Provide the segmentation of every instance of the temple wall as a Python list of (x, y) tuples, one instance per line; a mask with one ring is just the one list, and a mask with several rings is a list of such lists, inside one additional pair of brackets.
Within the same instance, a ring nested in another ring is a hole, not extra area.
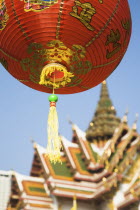
[[(77, 203), (77, 208), (78, 206), (77, 210), (115, 210), (116, 208), (109, 202), (100, 202), (95, 204), (94, 201), (84, 201), (78, 200)], [(59, 206), (58, 210), (71, 210), (71, 209), (73, 205), (73, 201), (69, 199), (58, 199)], [(126, 208), (122, 208), (119, 210), (140, 210), (140, 203), (138, 202), (137, 202), (133, 204), (129, 206), (127, 206)]]
[[(93, 201), (87, 201), (77, 200), (77, 208), (78, 206), (77, 210), (114, 210), (114, 209), (113, 205), (112, 205), (109, 203), (105, 201), (104, 202), (98, 201), (99, 202), (95, 201), (95, 203), (93, 199)], [(73, 203), (72, 199), (64, 198), (57, 198), (58, 206), (59, 206), (58, 210), (71, 210), (71, 209), (73, 205)]]
[(122, 210), (140, 210), (140, 201), (136, 201), (138, 202), (133, 203), (130, 205), (126, 207), (121, 209)]
[(9, 200), (11, 192), (11, 172), (0, 171), (0, 210), (6, 210), (7, 204)]
[[(72, 206), (73, 206), (73, 202), (72, 199), (60, 198), (58, 198), (58, 206), (59, 206), (58, 210), (71, 210)], [(77, 208), (78, 206), (77, 210), (97, 210), (95, 207), (94, 203), (90, 201), (86, 201), (78, 200), (77, 203)]]
[(96, 204), (95, 209), (98, 210), (115, 210), (113, 204), (105, 201), (103, 202), (99, 202), (101, 203)]

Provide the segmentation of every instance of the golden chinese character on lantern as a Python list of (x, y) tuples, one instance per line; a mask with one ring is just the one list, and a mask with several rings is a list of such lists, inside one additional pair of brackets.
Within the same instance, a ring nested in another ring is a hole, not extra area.
[[(78, 0), (75, 0), (75, 7), (74, 5), (72, 9), (74, 10), (69, 14), (72, 16), (80, 20), (80, 22), (84, 24), (86, 27), (87, 28), (92, 31), (94, 30), (94, 27), (90, 25), (91, 20), (93, 16), (96, 12), (96, 10), (90, 3), (86, 2), (87, 3), (82, 3)], [(82, 8), (82, 10), (83, 11), (79, 12), (78, 8), (79, 10), (79, 6), (81, 10)]]
[(110, 35), (107, 36), (107, 40), (105, 44), (107, 46), (111, 44), (113, 44), (113, 50), (110, 52), (107, 48), (107, 51), (106, 56), (108, 60), (110, 58), (117, 53), (120, 49), (121, 48), (121, 44), (119, 42), (121, 37), (120, 32), (118, 29), (115, 31), (113, 29), (110, 31)]

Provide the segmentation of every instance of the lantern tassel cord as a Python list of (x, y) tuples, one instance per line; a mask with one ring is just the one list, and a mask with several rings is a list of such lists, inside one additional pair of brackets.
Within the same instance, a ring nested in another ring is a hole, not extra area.
[(50, 108), (48, 118), (48, 127), (47, 129), (48, 133), (48, 137), (47, 154), (48, 158), (49, 156), (50, 161), (54, 163), (59, 162), (61, 162), (61, 147), (62, 149), (61, 139), (58, 133), (59, 124), (58, 121), (58, 117), (56, 107), (56, 102), (58, 101), (58, 97), (54, 94), (54, 87), (53, 89), (53, 94), (49, 96), (50, 106)]

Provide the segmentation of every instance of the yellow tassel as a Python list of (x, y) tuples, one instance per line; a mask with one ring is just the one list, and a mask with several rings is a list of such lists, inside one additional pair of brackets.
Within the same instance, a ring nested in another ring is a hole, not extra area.
[[(51, 162), (55, 163), (57, 162), (61, 162), (61, 147), (62, 149), (61, 139), (58, 133), (58, 126), (59, 128), (58, 121), (58, 117), (56, 109), (56, 103), (55, 101), (59, 100), (58, 99), (56, 95), (52, 94), (49, 98), (50, 104), (50, 108), (48, 118), (48, 141), (47, 150), (47, 154)], [(57, 99), (54, 100), (55, 96)]]
[(72, 206), (71, 210), (77, 210), (77, 203), (76, 196), (74, 196), (73, 199), (73, 208)]
[(61, 162), (61, 151), (62, 147), (61, 140), (58, 134), (58, 118), (56, 108), (56, 103), (58, 99), (58, 98), (54, 93), (54, 89), (64, 86), (68, 83), (71, 82), (71, 77), (74, 77), (74, 75), (70, 72), (67, 71), (66, 67), (61, 64), (55, 63), (51, 63), (44, 66), (40, 76), (40, 80), (39, 84), (48, 86), (52, 86), (53, 90), (53, 94), (49, 96), (50, 105), (50, 109), (48, 119), (48, 136), (47, 155), (51, 162), (55, 163), (57, 162)]

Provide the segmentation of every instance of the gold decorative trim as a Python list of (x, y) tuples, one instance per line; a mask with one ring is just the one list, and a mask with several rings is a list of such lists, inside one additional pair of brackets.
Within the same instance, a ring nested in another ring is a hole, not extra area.
[[(100, 68), (111, 64), (117, 61), (120, 57), (124, 55), (125, 52), (123, 53), (114, 60), (107, 63), (95, 66), (93, 66), (93, 69)], [(8, 57), (13, 60), (17, 62), (19, 62), (21, 61), (17, 59), (12, 56), (11, 56), (3, 51), (1, 48), (0, 51), (1, 52)], [(20, 81), (20, 80), (19, 79), (19, 81)], [(26, 81), (27, 83), (27, 80)]]
[(56, 39), (59, 39), (60, 27), (61, 19), (63, 8), (64, 0), (61, 0), (59, 12), (58, 17), (58, 21), (56, 31)]
[(85, 191), (83, 190), (84, 191), (81, 190), (71, 189), (59, 187), (55, 188), (58, 190), (69, 192), (74, 192), (82, 194), (90, 195), (94, 193), (92, 192)]
[(30, 40), (30, 38), (29, 38), (27, 33), (25, 31), (21, 24), (16, 12), (14, 5), (14, 1), (12, 0), (11, 0), (12, 8), (13, 12), (16, 22), (18, 25), (20, 29), (20, 30), (26, 38), (28, 40)]
[(97, 33), (85, 46), (86, 47), (88, 47), (100, 36), (110, 23), (117, 11), (121, 0), (118, 0), (118, 1), (114, 10), (112, 14), (105, 24), (103, 28), (101, 28), (99, 32), (98, 31), (98, 35)]
[[(39, 84), (42, 85), (49, 86), (53, 86), (56, 90), (56, 88), (60, 88), (61, 86), (64, 87), (66, 86), (66, 84), (71, 82), (71, 77), (74, 77), (74, 73), (73, 75), (72, 73), (67, 71), (67, 69), (64, 65), (57, 63), (51, 63), (46, 65), (45, 64), (44, 68), (43, 68), (40, 76), (40, 80)], [(59, 75), (58, 79), (57, 77), (57, 72)], [(52, 78), (51, 76), (52, 74)]]
[(45, 204), (41, 204), (32, 203), (28, 204), (31, 206), (29, 207), (36, 207), (40, 208), (38, 207), (43, 208), (52, 209), (51, 206), (52, 205), (47, 204), (49, 205)]
[[(33, 82), (38, 84), (40, 81), (40, 76), (41, 72), (44, 67), (44, 65), (48, 65), (54, 63), (60, 64), (66, 67), (66, 68), (69, 67), (69, 70), (66, 76), (66, 71), (64, 76), (65, 80), (61, 81), (61, 86), (63, 86), (67, 85), (67, 87), (75, 86), (81, 83), (82, 79), (81, 78), (79, 79), (77, 75), (81, 74), (85, 74), (90, 71), (91, 71), (92, 67), (92, 65), (89, 61), (84, 59), (86, 53), (85, 48), (80, 45), (73, 45), (72, 44), (71, 49), (65, 46), (64, 43), (58, 40), (53, 40), (43, 45), (39, 43), (30, 43), (27, 49), (28, 57), (24, 58), (20, 61), (21, 66), (24, 71), (29, 72), (29, 79)], [(52, 85), (50, 82), (50, 78), (48, 82), (48, 78), (45, 78), (46, 83), (42, 82), (51, 89)], [(57, 80), (58, 82), (58, 77), (55, 77), (55, 84)], [(59, 74), (59, 79), (63, 76)], [(45, 77), (44, 72), (45, 68), (42, 73)], [(57, 76), (58, 74), (57, 70), (56, 68)], [(76, 73), (75, 71), (76, 68)]]
[(83, 141), (83, 142), (88, 153), (90, 157), (92, 162), (95, 164), (97, 163), (93, 155), (90, 147), (88, 142), (87, 141)]
[(93, 66), (93, 69), (104, 67), (109, 65), (115, 62), (126, 53), (124, 52), (114, 60), (107, 63), (95, 66)]
[(8, 19), (9, 21), (9, 16), (7, 12), (7, 8), (5, 2), (5, 0), (1, 0), (0, 5), (0, 11), (1, 15), (0, 22), (0, 31), (2, 31), (6, 26)]
[(18, 81), (23, 82), (29, 82), (31, 81), (27, 80), (18, 79)]
[(49, 0), (45, 1), (39, 0), (38, 1), (34, 0), (30, 1), (31, 0), (24, 0), (24, 5), (25, 3), (24, 7), (24, 11), (27, 12), (31, 11), (35, 12), (39, 12), (49, 8), (53, 5), (59, 2), (57, 1), (59, 0), (53, 0), (47, 1)]
[(17, 62), (21, 62), (19, 60), (8, 54), (1, 49), (0, 48), (0, 52), (1, 52), (9, 58)]
[[(48, 197), (48, 196), (45, 190), (44, 185), (45, 184), (37, 182), (29, 181), (22, 181), (23, 186), (24, 190), (25, 191), (27, 195), (35, 196), (44, 197)], [(31, 186), (33, 188), (39, 188), (43, 190), (42, 192), (36, 191), (32, 191), (30, 190)]]
[(0, 57), (0, 62), (4, 67), (4, 68), (8, 70), (8, 64), (7, 60), (2, 57), (1, 59)]

